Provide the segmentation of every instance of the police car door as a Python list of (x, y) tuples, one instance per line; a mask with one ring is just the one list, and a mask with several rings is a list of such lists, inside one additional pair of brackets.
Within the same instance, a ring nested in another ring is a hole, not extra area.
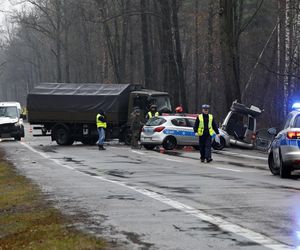
[(182, 117), (177, 117), (179, 118), (176, 118), (171, 121), (174, 126), (175, 132), (174, 134), (176, 138), (177, 142), (177, 144), (182, 145), (186, 145), (188, 141), (190, 129), (187, 125), (187, 123), (186, 119)]
[(278, 133), (274, 140), (272, 144), (273, 157), (275, 165), (278, 167), (280, 166), (280, 152), (282, 149), (285, 153), (285, 148), (284, 144), (283, 146), (281, 145), (283, 140), (286, 140), (285, 136), (290, 127), (292, 126), (294, 118), (293, 114), (289, 114), (286, 121), (284, 128)]

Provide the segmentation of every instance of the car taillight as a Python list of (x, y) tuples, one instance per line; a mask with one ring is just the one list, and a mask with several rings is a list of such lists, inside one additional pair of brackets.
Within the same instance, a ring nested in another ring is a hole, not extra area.
[(255, 140), (256, 138), (256, 134), (254, 132), (252, 135), (252, 140)]
[(300, 132), (291, 131), (287, 133), (287, 138), (290, 139), (300, 139)]
[(142, 127), (141, 131), (144, 132), (144, 127)]
[(166, 128), (163, 126), (161, 126), (156, 128), (155, 127), (154, 132), (160, 132), (164, 130)]

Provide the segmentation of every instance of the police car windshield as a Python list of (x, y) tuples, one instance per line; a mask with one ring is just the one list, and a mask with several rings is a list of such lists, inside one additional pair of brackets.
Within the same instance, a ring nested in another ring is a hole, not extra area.
[(159, 117), (154, 117), (150, 119), (149, 119), (146, 124), (146, 126), (159, 126), (166, 122), (167, 121), (163, 118)]
[(17, 107), (0, 107), (0, 117), (2, 117), (17, 118), (18, 116), (18, 112)]

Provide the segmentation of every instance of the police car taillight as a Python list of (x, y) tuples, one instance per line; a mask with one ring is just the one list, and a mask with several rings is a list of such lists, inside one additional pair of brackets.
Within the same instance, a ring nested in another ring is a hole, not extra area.
[(163, 126), (161, 126), (156, 128), (155, 127), (154, 132), (160, 132), (164, 130), (166, 128)]
[(300, 132), (291, 131), (287, 133), (287, 138), (290, 139), (300, 139)]

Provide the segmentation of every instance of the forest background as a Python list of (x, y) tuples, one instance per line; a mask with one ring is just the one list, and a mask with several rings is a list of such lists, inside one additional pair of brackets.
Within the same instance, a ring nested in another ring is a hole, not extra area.
[(261, 127), (280, 126), (291, 108), (292, 103), (300, 99), (300, 0), (81, 0), (23, 0), (28, 8), (11, 12), (5, 29), (1, 30), (0, 63), (0, 100), (17, 100), (26, 106), (26, 96), (35, 85), (42, 82), (93, 83), (124, 83), (141, 84), (147, 88), (170, 92), (173, 106), (182, 105), (186, 112), (194, 113), (200, 111), (202, 103), (209, 103), (212, 107), (212, 112), (221, 123), (233, 101), (237, 100), (247, 105), (255, 105), (265, 110), (259, 121)]

